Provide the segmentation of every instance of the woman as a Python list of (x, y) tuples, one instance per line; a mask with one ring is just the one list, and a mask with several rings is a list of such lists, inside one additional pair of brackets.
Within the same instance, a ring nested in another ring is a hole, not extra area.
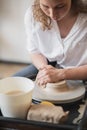
[(86, 80), (87, 78), (87, 9), (87, 3), (86, 1), (76, 0), (35, 0), (34, 3), (31, 8), (28, 9), (25, 16), (25, 26), (26, 28), (28, 45), (27, 48), (30, 54), (32, 61), (33, 65), (32, 65), (28, 67), (24, 70), (14, 75), (19, 76), (25, 76), (30, 78), (33, 74), (35, 75), (37, 74), (36, 80), (39, 85), (45, 85), (49, 82), (57, 82), (63, 80)]

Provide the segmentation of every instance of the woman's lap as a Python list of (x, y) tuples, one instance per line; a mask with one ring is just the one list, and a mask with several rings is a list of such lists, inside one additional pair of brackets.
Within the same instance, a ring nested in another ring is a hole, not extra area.
[(17, 76), (26, 77), (31, 79), (35, 78), (38, 72), (38, 71), (34, 65), (32, 64), (30, 65), (29, 65), (21, 70), (14, 74), (13, 75), (13, 76)]
[[(38, 72), (37, 68), (32, 64), (29, 65), (21, 70), (14, 74), (12, 75), (14, 76), (27, 77), (25, 78), (35, 79), (36, 76)], [(52, 65), (53, 66), (57, 65), (56, 64), (56, 62), (49, 62), (48, 60), (48, 64)]]

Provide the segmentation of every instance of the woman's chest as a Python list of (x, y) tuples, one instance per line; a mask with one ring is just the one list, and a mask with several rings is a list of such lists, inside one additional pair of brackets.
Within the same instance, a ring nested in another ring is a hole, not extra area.
[(38, 44), (37, 42), (39, 50), (41, 53), (49, 55), (49, 54), (53, 56), (59, 55), (63, 55), (71, 51), (73, 52), (73, 50), (77, 50), (85, 47), (83, 46), (86, 46), (86, 40), (87, 36), (86, 36), (87, 34), (84, 29), (82, 30), (77, 30), (73, 32), (75, 33), (72, 33), (68, 36), (66, 38), (62, 39), (58, 31), (54, 30), (49, 31), (49, 34), (46, 30), (44, 34), (43, 30), (42, 32), (38, 32), (37, 36), (38, 38)]

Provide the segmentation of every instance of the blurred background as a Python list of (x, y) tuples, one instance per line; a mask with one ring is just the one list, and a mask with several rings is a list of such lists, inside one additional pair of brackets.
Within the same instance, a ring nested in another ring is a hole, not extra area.
[[(0, 73), (1, 77), (0, 75), (1, 78), (3, 74), (1, 74), (2, 71), (5, 71), (5, 69), (9, 71), (10, 70), (6, 69), (8, 64), (8, 68), (9, 66), (11, 71), (12, 70), (10, 66), (12, 63), (12, 65), (17, 63), (18, 65), (18, 69), (15, 69), (15, 71), (18, 71), (22, 64), (24, 67), (27, 64), (31, 63), (31, 60), (28, 53), (26, 49), (26, 36), (24, 24), (24, 16), (27, 8), (31, 5), (32, 1), (33, 0), (0, 0)], [(1, 68), (4, 67), (4, 69)], [(19, 64), (20, 62), (20, 66)], [(13, 71), (12, 72), (13, 74)]]

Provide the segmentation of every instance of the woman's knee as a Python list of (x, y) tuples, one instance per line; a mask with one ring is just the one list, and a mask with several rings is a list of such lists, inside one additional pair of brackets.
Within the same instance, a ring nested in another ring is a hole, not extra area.
[(37, 68), (33, 65), (31, 64), (32, 65), (28, 65), (28, 66), (23, 68), (23, 69), (12, 75), (13, 76), (18, 76), (30, 78), (33, 79), (31, 78), (35, 78), (38, 72)]

